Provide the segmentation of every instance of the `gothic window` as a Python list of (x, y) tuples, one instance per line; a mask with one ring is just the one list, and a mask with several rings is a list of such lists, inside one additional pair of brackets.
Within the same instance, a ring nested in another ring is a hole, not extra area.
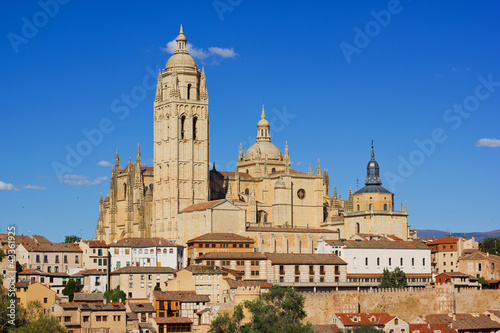
[(249, 172), (249, 170), (247, 168), (246, 171), (247, 175)]
[(183, 115), (181, 118), (180, 134), (180, 138), (183, 139), (184, 139), (184, 133), (185, 125), (185, 121), (186, 117)]
[(267, 223), (268, 219), (268, 215), (265, 211), (261, 210), (258, 213), (258, 223)]
[(358, 203), (357, 207), (357, 211), (360, 211), (360, 205)]
[(244, 192), (246, 195), (249, 195), (249, 190), (247, 187)]
[(193, 140), (197, 140), (197, 117), (194, 117), (193, 120)]
[(384, 211), (387, 211), (387, 204), (384, 204)]
[(372, 204), (369, 204), (369, 209), (371, 212), (372, 208)]
[(271, 171), (272, 173), (276, 172), (276, 169), (274, 168), (273, 167)]
[(153, 192), (153, 184), (150, 184), (149, 187), (150, 191)]
[(127, 193), (127, 186), (125, 182), (123, 185), (123, 198), (126, 199)]
[(360, 233), (360, 224), (358, 223), (357, 222), (355, 226), (356, 232), (356, 233)]
[(187, 98), (189, 101), (190, 97), (191, 84), (188, 84), (187, 89)]

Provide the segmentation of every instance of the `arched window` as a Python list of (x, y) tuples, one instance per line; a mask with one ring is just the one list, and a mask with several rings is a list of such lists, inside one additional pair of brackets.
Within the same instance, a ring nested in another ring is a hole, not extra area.
[(276, 170), (277, 169), (273, 168), (271, 170), (272, 173), (276, 172)]
[(372, 204), (369, 204), (369, 209), (371, 212), (372, 208)]
[(153, 184), (150, 184), (149, 187), (150, 191), (153, 192), (153, 186), (154, 188)]
[(188, 84), (187, 89), (187, 98), (189, 101), (190, 97), (191, 84)]
[(185, 121), (186, 117), (183, 115), (181, 118), (180, 134), (180, 138), (183, 139), (184, 139), (184, 133), (185, 125)]
[(384, 211), (387, 211), (387, 204), (384, 204)]
[(123, 185), (123, 198), (126, 199), (127, 193), (127, 186), (125, 182)]
[(197, 140), (197, 117), (194, 117), (193, 120), (193, 140)]
[(246, 171), (247, 175), (249, 172), (249, 170), (247, 168)]
[(249, 195), (249, 190), (247, 187), (244, 192), (246, 195)]
[(360, 233), (360, 224), (358, 223), (357, 222), (355, 226), (356, 232), (356, 233)]
[(360, 211), (360, 205), (358, 203), (357, 207), (357, 211)]
[(258, 223), (267, 223), (268, 219), (268, 215), (265, 211), (261, 210), (258, 213)]

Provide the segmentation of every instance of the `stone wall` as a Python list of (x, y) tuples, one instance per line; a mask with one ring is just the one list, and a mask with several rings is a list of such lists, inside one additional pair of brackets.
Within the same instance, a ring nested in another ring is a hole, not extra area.
[(375, 312), (386, 312), (399, 317), (406, 321), (411, 321), (417, 316), (424, 314), (456, 312), (460, 313), (483, 312), (487, 310), (500, 307), (500, 290), (485, 290), (463, 289), (459, 292), (449, 285), (418, 289), (409, 288), (402, 290), (382, 290), (374, 289), (370, 291), (338, 291), (313, 293), (309, 292), (302, 293), (305, 297), (305, 308), (308, 315), (307, 320), (314, 324), (324, 324), (328, 322), (334, 313)]

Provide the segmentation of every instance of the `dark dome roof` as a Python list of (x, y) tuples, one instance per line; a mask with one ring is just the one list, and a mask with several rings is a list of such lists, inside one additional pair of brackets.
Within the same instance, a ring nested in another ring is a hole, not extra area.
[(355, 194), (364, 193), (392, 193), (380, 185), (367, 185), (355, 192)]

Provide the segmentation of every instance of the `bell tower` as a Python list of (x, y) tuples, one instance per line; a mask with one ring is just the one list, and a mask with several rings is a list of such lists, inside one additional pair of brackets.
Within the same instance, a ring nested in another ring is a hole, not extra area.
[(168, 60), (164, 69), (159, 71), (154, 107), (154, 188), (153, 192), (154, 208), (154, 220), (152, 234), (161, 237), (165, 237), (171, 240), (179, 240), (177, 214), (188, 206), (209, 200), (208, 190), (209, 186), (209, 131), (208, 98), (204, 69), (198, 70), (196, 62), (189, 54), (187, 48), (187, 41), (181, 25), (180, 32), (176, 40), (176, 49), (174, 53)]

